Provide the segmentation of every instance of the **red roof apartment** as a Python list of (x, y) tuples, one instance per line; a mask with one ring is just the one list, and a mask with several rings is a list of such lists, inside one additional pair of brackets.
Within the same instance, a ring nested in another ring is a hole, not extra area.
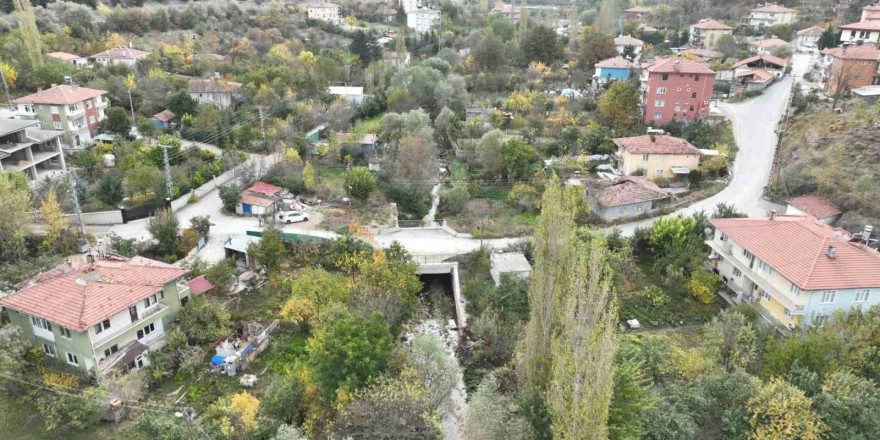
[(656, 61), (644, 67), (641, 79), (642, 83), (644, 114), (644, 122), (656, 126), (661, 126), (673, 120), (696, 121), (701, 119), (709, 113), (716, 73), (701, 63), (681, 58), (668, 58)]

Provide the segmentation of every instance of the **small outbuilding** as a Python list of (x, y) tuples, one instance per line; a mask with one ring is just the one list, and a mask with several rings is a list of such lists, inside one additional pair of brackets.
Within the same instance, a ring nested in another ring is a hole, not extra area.
[(838, 220), (843, 212), (829, 200), (817, 194), (808, 194), (786, 200), (786, 215), (808, 215), (826, 224), (831, 224)]
[(528, 278), (532, 268), (530, 264), (525, 257), (523, 253), (519, 252), (508, 252), (504, 253), (491, 254), (490, 259), (491, 264), (490, 273), (494, 281), (496, 286), (500, 286), (502, 275), (507, 275), (520, 278)]
[(241, 198), (239, 202), (236, 206), (236, 213), (242, 215), (269, 215), (274, 213), (276, 203), (282, 200), (285, 192), (283, 189), (274, 185), (258, 181), (241, 193)]

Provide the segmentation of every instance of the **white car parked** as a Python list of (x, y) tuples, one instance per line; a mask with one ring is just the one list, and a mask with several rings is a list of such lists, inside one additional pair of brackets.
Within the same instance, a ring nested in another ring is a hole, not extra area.
[(304, 222), (309, 220), (307, 215), (299, 211), (284, 211), (276, 213), (276, 220), (281, 223), (285, 223), (287, 224), (299, 222)]

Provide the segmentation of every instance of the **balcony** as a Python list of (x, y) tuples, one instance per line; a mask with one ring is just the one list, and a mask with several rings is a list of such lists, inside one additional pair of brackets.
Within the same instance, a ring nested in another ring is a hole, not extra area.
[(106, 331), (93, 338), (93, 345), (96, 351), (101, 351), (105, 348), (112, 345), (113, 342), (118, 342), (118, 338), (126, 334), (130, 334), (133, 340), (136, 336), (136, 330), (141, 328), (150, 322), (149, 318), (161, 316), (169, 308), (164, 301), (160, 301), (145, 310), (139, 315), (138, 320), (134, 321), (123, 327), (105, 336)]
[(190, 289), (187, 284), (176, 283), (176, 285), (178, 293), (178, 298), (182, 298), (190, 295)]
[[(730, 256), (724, 259), (739, 270), (747, 279), (791, 311), (792, 315), (803, 315), (807, 300), (806, 296), (802, 297), (795, 297), (779, 289), (768, 279), (760, 272), (753, 269), (749, 266), (749, 262), (743, 260), (741, 257), (733, 255), (732, 250), (732, 244), (729, 242), (725, 242), (715, 239), (704, 242), (719, 255), (725, 254)], [(751, 295), (750, 291), (743, 293)]]
[(75, 109), (71, 110), (68, 106), (66, 110), (66, 115), (69, 117), (73, 117), (82, 116), (85, 114), (85, 110), (83, 106), (77, 106)]
[(54, 333), (52, 331), (44, 329), (44, 328), (32, 325), (32, 329), (35, 336), (45, 340), (51, 341), (55, 341)]

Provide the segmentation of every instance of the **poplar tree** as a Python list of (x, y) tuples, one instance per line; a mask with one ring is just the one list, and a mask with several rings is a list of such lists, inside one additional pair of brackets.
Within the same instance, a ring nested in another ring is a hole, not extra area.
[(609, 253), (604, 237), (599, 233), (582, 232), (585, 237), (573, 242), (574, 253), (571, 264), (564, 268), (571, 274), (567, 284), (563, 286), (565, 298), (560, 309), (560, 322), (558, 334), (554, 335), (552, 343), (553, 365), (549, 390), (546, 398), (553, 421), (551, 427), (554, 439), (607, 439), (609, 409), (613, 392), (613, 367), (618, 337), (616, 331), (617, 310), (612, 298), (611, 288), (613, 276), (608, 260)]
[(35, 15), (30, 0), (13, 0), (15, 13), (19, 26), (20, 31), (32, 68), (41, 67), (43, 63), (42, 52), (42, 43), (41, 36), (35, 21)]
[(531, 317), (526, 327), (522, 355), (522, 371), (525, 388), (537, 387), (543, 391), (548, 381), (551, 336), (551, 330), (554, 322), (554, 309), (558, 306), (560, 294), (567, 282), (566, 276), (569, 272), (572, 252), (571, 243), (575, 229), (575, 210), (566, 205), (566, 197), (558, 179), (554, 177), (546, 187), (542, 202), (542, 212), (533, 238), (534, 248), (533, 252), (535, 264), (529, 280), (529, 302), (531, 306)]

